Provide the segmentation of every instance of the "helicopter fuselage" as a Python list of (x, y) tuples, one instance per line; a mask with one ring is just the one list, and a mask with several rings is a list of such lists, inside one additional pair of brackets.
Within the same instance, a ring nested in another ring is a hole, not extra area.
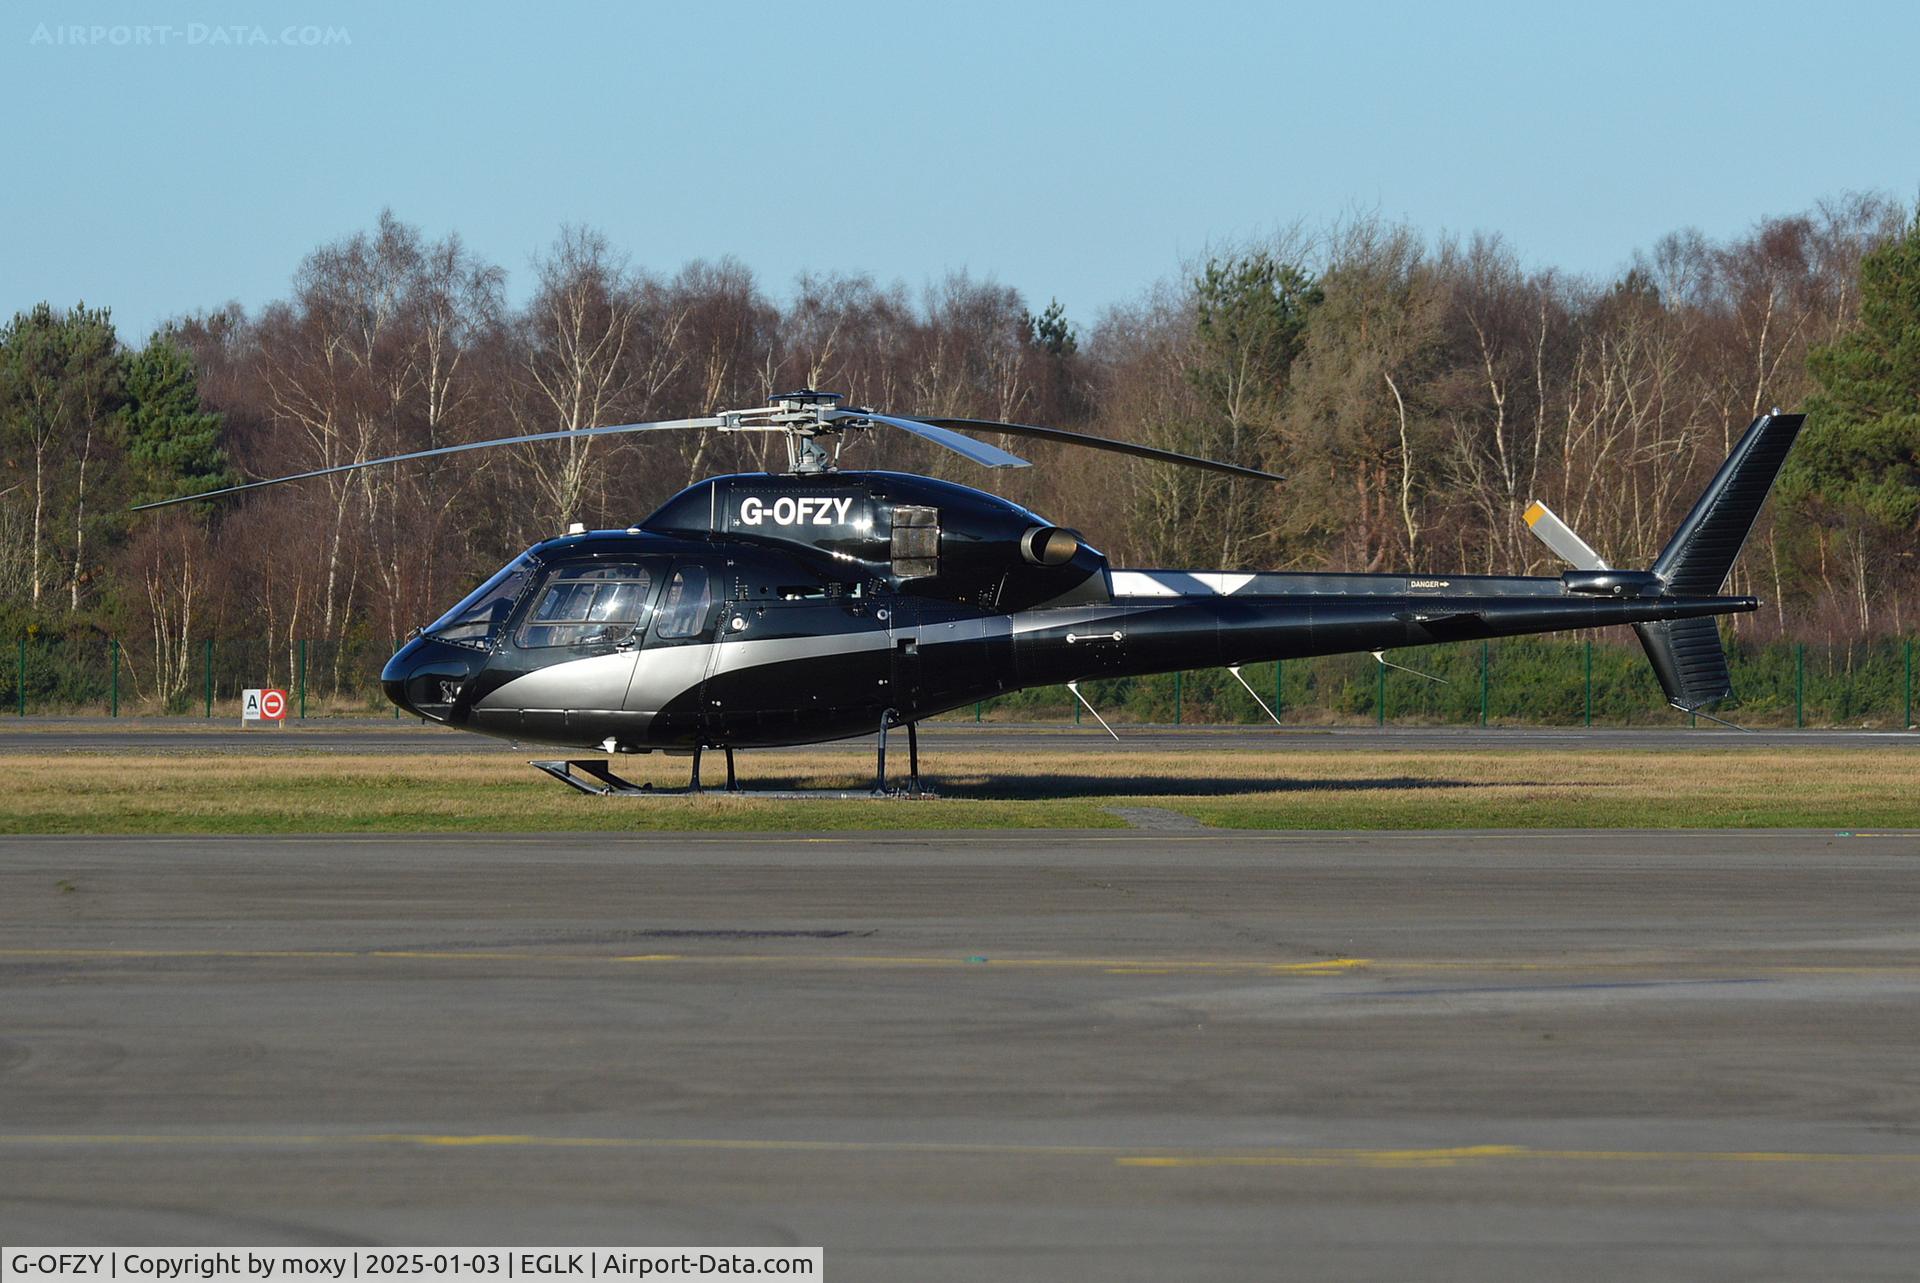
[(389, 660), (382, 679), (393, 702), (434, 721), (508, 739), (613, 752), (791, 745), (840, 739), (918, 720), (1022, 687), (1555, 630), (1682, 619), (1756, 609), (1753, 597), (1671, 596), (1639, 571), (1553, 578), (1444, 575), (1348, 575), (1116, 570), (1081, 538), (998, 496), (933, 478), (882, 472), (722, 476), (690, 486), (635, 528), (573, 534), (535, 545)]

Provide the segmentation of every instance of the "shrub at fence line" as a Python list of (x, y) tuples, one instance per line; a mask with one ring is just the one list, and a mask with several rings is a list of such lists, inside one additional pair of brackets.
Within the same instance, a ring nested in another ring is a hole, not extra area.
[[(1247, 665), (1242, 677), (1289, 724), (1389, 722), (1400, 724), (1473, 725), (1487, 723), (1582, 725), (1623, 726), (1680, 724), (1683, 716), (1668, 708), (1637, 643), (1548, 637), (1442, 645), (1389, 652), (1386, 658), (1415, 672), (1381, 668), (1369, 655), (1340, 655)], [(187, 687), (162, 708), (155, 698), (146, 653), (98, 638), (19, 639), (0, 661), (0, 713), (108, 713), (117, 697), (120, 711), (227, 717), (248, 687), (275, 686), (289, 690), (293, 714), (388, 711), (377, 675), (394, 644), (356, 636), (343, 641), (216, 640), (193, 643)], [(1911, 639), (1828, 645), (1730, 643), (1727, 650), (1736, 697), (1714, 713), (1752, 726), (1905, 726), (1914, 699)], [(1109, 721), (1264, 724), (1269, 716), (1228, 672), (1217, 669), (1083, 682), (1084, 695)], [(981, 703), (976, 715), (1004, 720), (1072, 720), (1079, 706), (1064, 686), (1009, 693)]]

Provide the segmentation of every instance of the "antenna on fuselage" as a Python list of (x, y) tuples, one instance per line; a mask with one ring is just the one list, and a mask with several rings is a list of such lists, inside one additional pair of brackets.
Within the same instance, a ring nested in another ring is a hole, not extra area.
[(1396, 663), (1385, 660), (1383, 651), (1377, 650), (1368, 653), (1382, 666), (1403, 671), (1439, 684), (1451, 684), (1450, 680)]
[(1077, 680), (1066, 683), (1067, 688), (1097, 721), (1117, 742), (1120, 738), (1089, 701), (1081, 694)]
[(1243, 687), (1256, 703), (1273, 721), (1278, 726), (1282, 724), (1279, 717), (1244, 678), (1239, 665), (1231, 665), (1226, 668)]

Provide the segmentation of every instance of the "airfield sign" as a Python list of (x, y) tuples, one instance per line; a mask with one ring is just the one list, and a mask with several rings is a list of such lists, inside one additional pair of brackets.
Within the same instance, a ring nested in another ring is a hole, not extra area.
[(243, 723), (263, 720), (284, 723), (287, 709), (287, 694), (283, 690), (267, 688), (244, 689), (241, 718)]

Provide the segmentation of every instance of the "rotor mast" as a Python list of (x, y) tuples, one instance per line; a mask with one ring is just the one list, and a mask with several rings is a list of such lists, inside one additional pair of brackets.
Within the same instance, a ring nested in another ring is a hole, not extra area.
[[(790, 473), (800, 475), (817, 475), (835, 470), (842, 433), (886, 425), (941, 446), (983, 466), (998, 468), (1030, 466), (1025, 459), (946, 427), (926, 420), (884, 414), (867, 408), (843, 406), (841, 394), (805, 389), (774, 395), (766, 407), (720, 413), (716, 418), (720, 431), (780, 432), (786, 436)], [(836, 442), (831, 453), (818, 438), (831, 435)]]
[[(790, 474), (813, 475), (836, 471), (841, 428), (832, 426), (844, 397), (840, 394), (807, 389), (774, 395), (767, 408), (722, 413), (723, 431), (780, 431), (784, 435)], [(834, 447), (830, 453), (818, 438), (824, 431), (834, 436)]]

